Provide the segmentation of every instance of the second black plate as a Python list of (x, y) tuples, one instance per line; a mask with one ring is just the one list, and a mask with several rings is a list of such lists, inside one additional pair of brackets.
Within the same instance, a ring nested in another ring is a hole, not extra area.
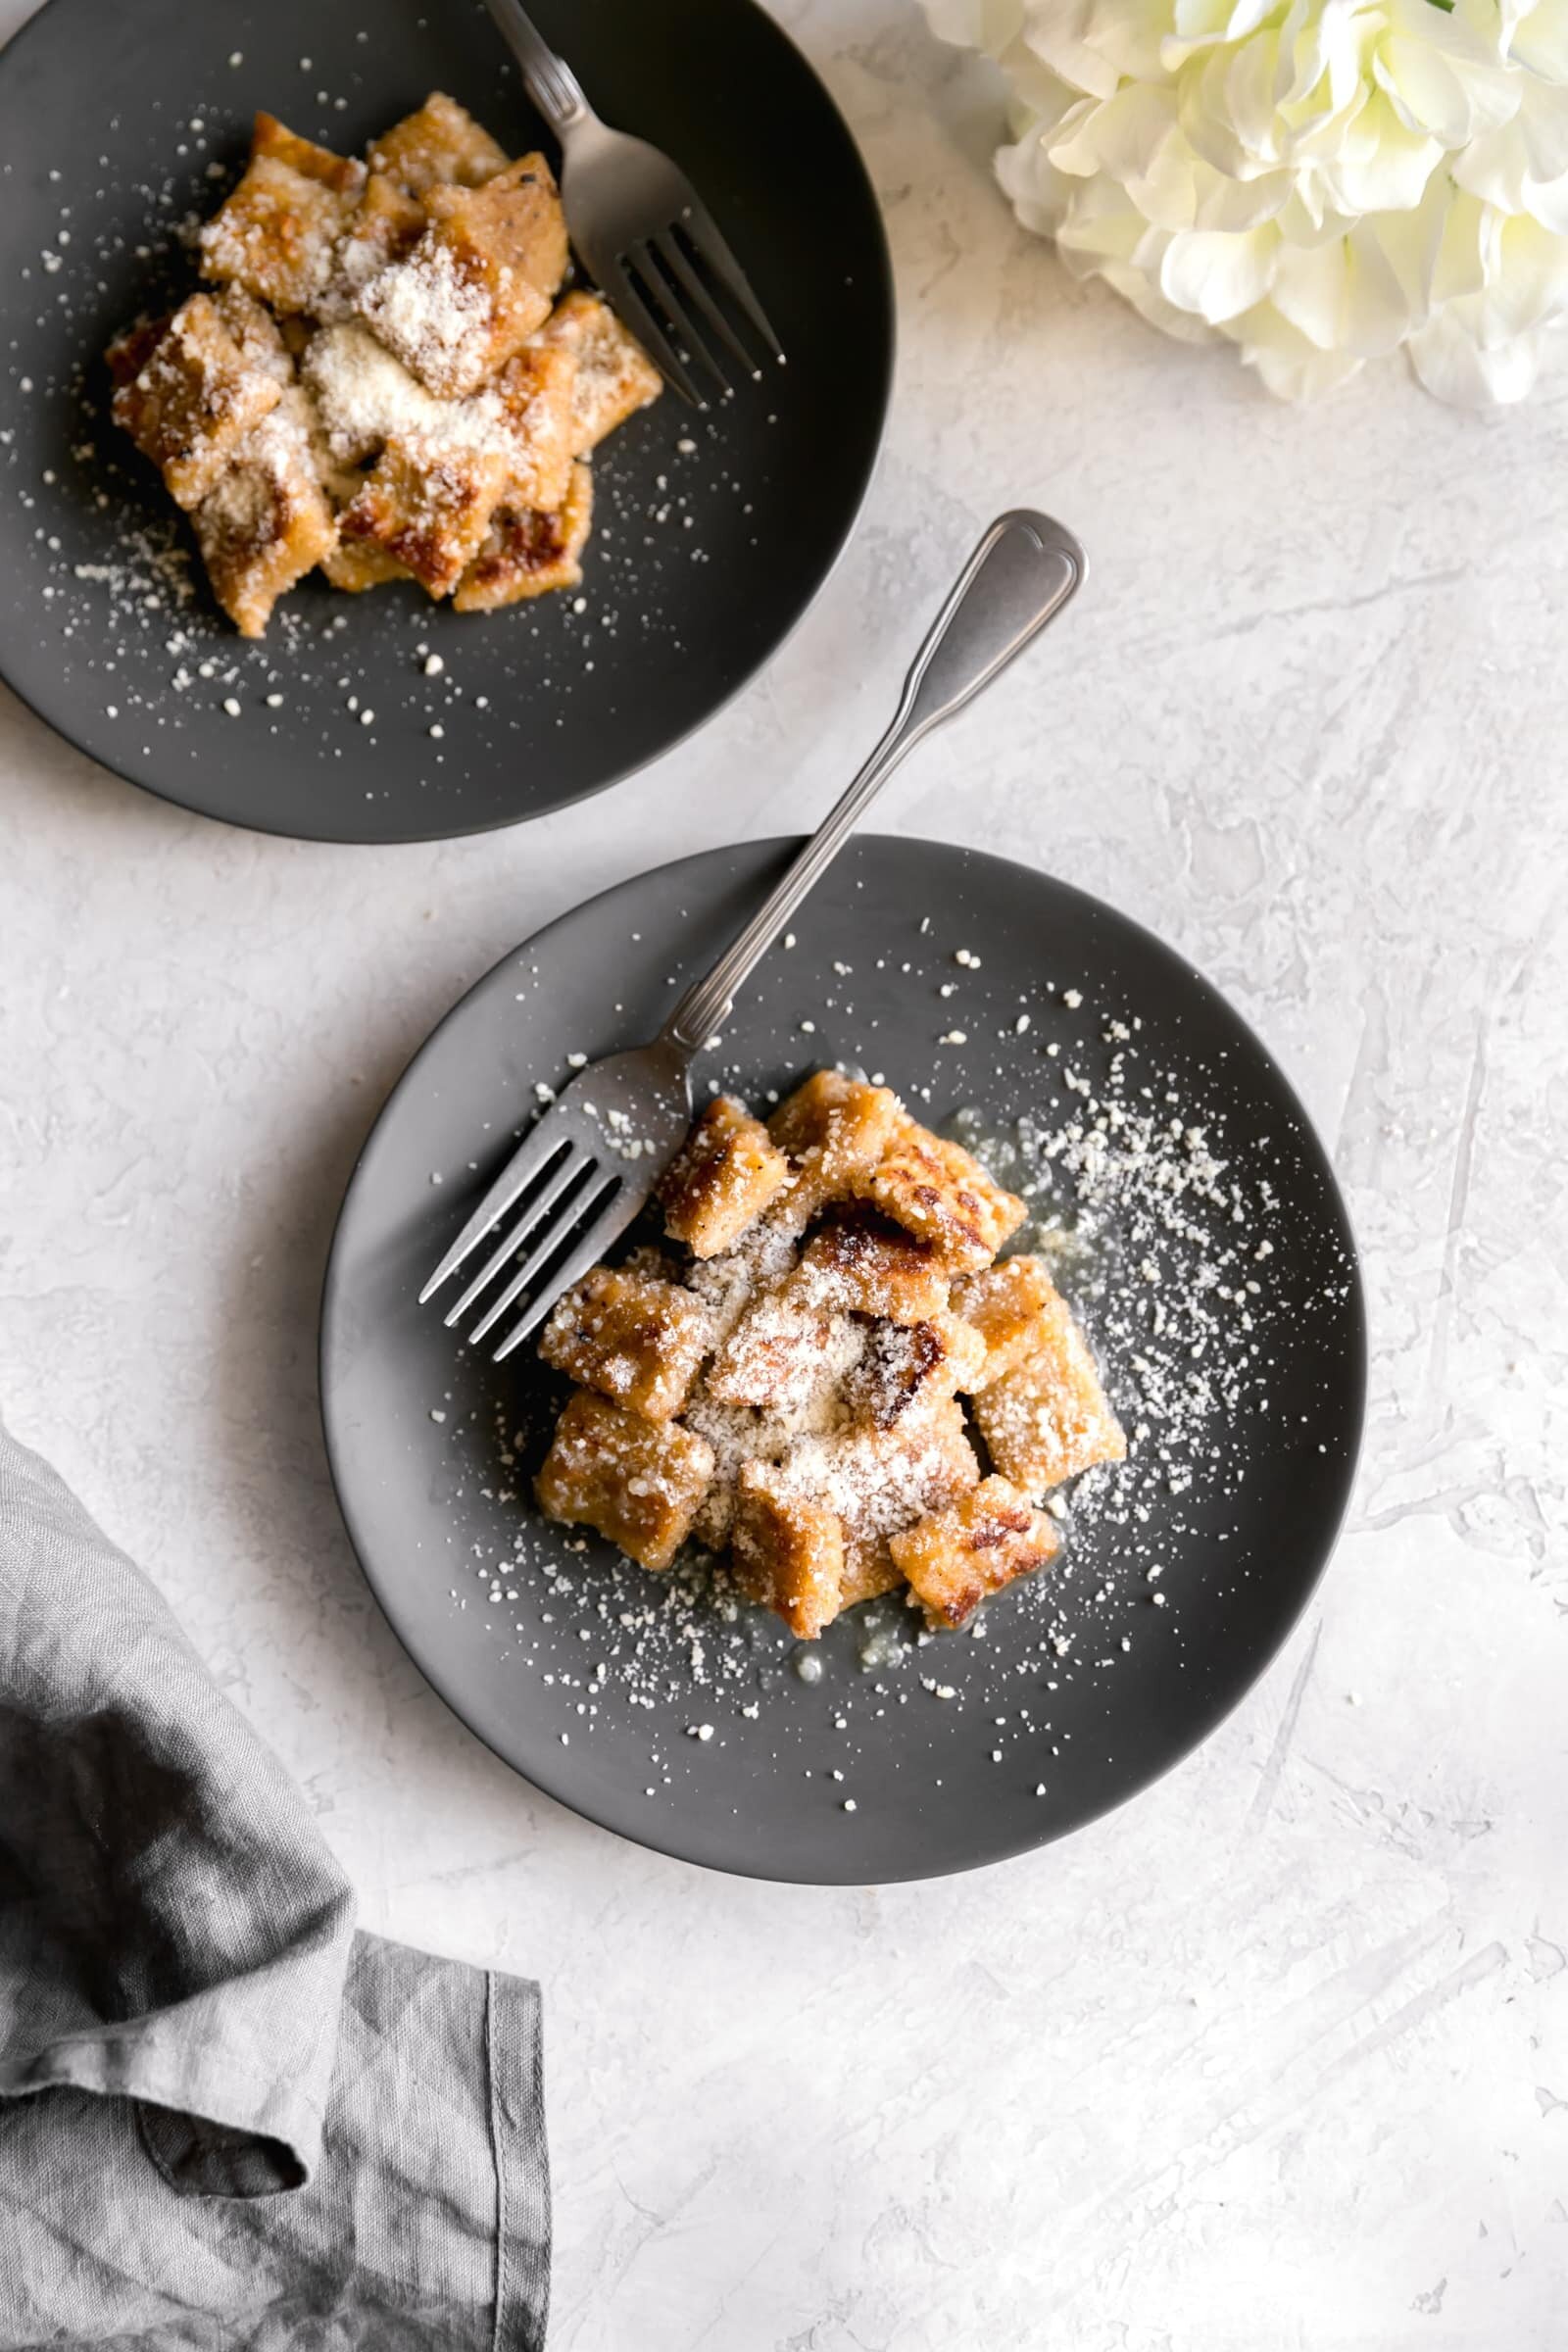
[(1366, 1373), (1362, 1295), (1345, 1211), (1323, 1153), (1285, 1079), (1248, 1027), (1188, 963), (1113, 909), (1034, 871), (972, 852), (872, 837), (852, 842), (751, 982), (701, 1074), (761, 1102), (819, 1060), (858, 1063), (899, 1090), (922, 1119), (977, 1109), (1003, 1152), (1031, 1124), (1044, 1219), (1076, 1232), (1057, 1276), (1088, 1324), (1133, 1446), (1125, 1471), (1092, 1473), (1068, 1494), (1061, 1563), (988, 1603), (975, 1634), (918, 1640), (910, 1612), (884, 1602), (847, 1613), (805, 1659), (778, 1620), (750, 1609), (731, 1619), (533, 1509), (527, 1473), (543, 1433), (541, 1368), (462, 1348), (418, 1287), (536, 1108), (536, 1086), (648, 1035), (760, 903), (791, 845), (757, 843), (692, 858), (629, 881), (563, 918), (497, 966), (439, 1027), (397, 1087), (361, 1157), (337, 1231), (324, 1298), (321, 1394), (333, 1472), (353, 1540), (379, 1600), (416, 1660), (465, 1721), (529, 1779), (589, 1818), (682, 1858), (762, 1877), (858, 1883), (930, 1876), (1003, 1858), (1074, 1828), (1135, 1791), (1210, 1731), (1261, 1671), (1298, 1613), (1335, 1539), (1356, 1456)]
[(0, 662), (7, 682), (61, 732), (117, 773), (194, 809), (261, 829), (348, 842), (426, 839), (503, 825), (583, 797), (648, 761), (714, 711), (771, 654), (822, 583), (858, 514), (879, 443), (892, 359), (892, 287), (880, 214), (853, 140), (811, 68), (752, 0), (537, 0), (541, 26), (563, 42), (605, 117), (659, 142), (685, 165), (748, 269), (789, 356), (717, 409), (697, 414), (668, 394), (608, 443), (596, 467), (596, 528), (581, 591), (489, 616), (457, 614), (405, 585), (352, 598), (308, 581), (282, 604), (263, 644), (240, 641), (211, 603), (188, 534), (154, 474), (111, 424), (102, 349), (114, 329), (196, 283), (188, 226), (213, 211), (244, 153), (252, 111), (264, 106), (309, 136), (351, 151), (439, 86), (466, 103), (513, 153), (548, 141), (479, 0), (379, 0), (373, 11), (317, 0), (51, 0), (0, 55), (0, 171), (6, 255), (0, 273)]

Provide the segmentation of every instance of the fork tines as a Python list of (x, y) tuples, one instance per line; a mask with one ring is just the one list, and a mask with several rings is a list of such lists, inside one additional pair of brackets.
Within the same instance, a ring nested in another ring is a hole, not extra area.
[[(592, 1266), (625, 1221), (619, 1209), (622, 1177), (604, 1168), (578, 1142), (547, 1131), (530, 1139), (481, 1203), (419, 1295), (423, 1304), (506, 1219), (507, 1230), (443, 1319), (449, 1328), (458, 1326), (500, 1277), (506, 1277), (466, 1336), (475, 1344), (487, 1335), (526, 1290), (534, 1298), (495, 1351), (496, 1361), (508, 1355), (536, 1329), (559, 1295)], [(526, 1200), (514, 1218), (510, 1213), (526, 1193)]]
[(628, 247), (601, 276), (602, 290), (678, 392), (695, 406), (706, 406), (686, 363), (703, 368), (725, 396), (734, 388), (722, 355), (755, 380), (762, 374), (756, 344), (781, 364), (785, 354), (746, 275), (706, 208), (693, 199), (666, 227)]

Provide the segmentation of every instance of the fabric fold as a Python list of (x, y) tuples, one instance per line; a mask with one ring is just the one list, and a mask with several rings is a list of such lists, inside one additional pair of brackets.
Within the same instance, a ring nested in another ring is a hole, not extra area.
[(0, 1429), (0, 2097), (64, 2087), (150, 2101), (216, 2130), (187, 2134), (185, 2159), (197, 2174), (242, 2178), (250, 2195), (299, 2186), (312, 2174), (318, 2152), (353, 1925), (353, 1897), (296, 1786), (238, 1711), (219, 1691), (149, 1580), (101, 1534), (52, 1469)]
[(354, 1932), (352, 1896), (300, 1789), (210, 1678), (149, 1580), (101, 1534), (52, 1470), (0, 1428), (0, 2346), (243, 2347), (275, 2352), (307, 2340), (317, 2352), (542, 2352), (549, 2301), (550, 2213), (537, 1986)]

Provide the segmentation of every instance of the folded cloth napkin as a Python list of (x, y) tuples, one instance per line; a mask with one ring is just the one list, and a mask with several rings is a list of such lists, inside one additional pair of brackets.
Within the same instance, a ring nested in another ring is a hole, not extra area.
[(211, 1680), (149, 1581), (103, 1537), (54, 1472), (0, 1428), (0, 2344), (225, 2347), (534, 2352), (544, 2344), (549, 2276), (549, 2208), (537, 1986), (355, 1933), (352, 1896), (298, 1788)]

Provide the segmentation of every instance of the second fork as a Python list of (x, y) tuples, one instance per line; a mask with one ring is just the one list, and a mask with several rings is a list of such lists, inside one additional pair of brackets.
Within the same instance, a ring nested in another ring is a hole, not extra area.
[(784, 354), (760, 299), (690, 179), (662, 149), (605, 123), (594, 111), (568, 64), (544, 39), (518, 0), (486, 0), (490, 14), (520, 66), (529, 93), (555, 132), (562, 150), (561, 192), (571, 243), (605, 298), (674, 389), (694, 407), (707, 405), (687, 364), (703, 370), (723, 395), (734, 388), (721, 354), (755, 377), (761, 373), (755, 347), (782, 363)]

